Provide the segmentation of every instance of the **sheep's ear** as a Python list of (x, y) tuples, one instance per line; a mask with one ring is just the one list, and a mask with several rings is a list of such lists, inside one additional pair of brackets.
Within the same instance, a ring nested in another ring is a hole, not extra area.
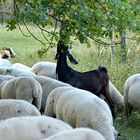
[(10, 46), (9, 50), (10, 50), (11, 57), (15, 57), (16, 55), (16, 54)]
[(71, 63), (74, 64), (78, 64), (78, 63), (73, 57), (71, 54), (68, 54), (68, 57)]

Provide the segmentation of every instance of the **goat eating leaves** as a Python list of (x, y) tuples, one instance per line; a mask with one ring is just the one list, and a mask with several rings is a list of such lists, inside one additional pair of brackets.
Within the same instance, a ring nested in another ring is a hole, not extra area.
[(115, 117), (114, 112), (114, 104), (112, 101), (109, 90), (109, 77), (106, 68), (100, 66), (97, 70), (93, 70), (85, 72), (79, 72), (75, 70), (68, 66), (67, 61), (67, 55), (71, 63), (75, 64), (79, 64), (78, 63), (73, 57), (70, 53), (67, 46), (62, 42), (64, 41), (59, 41), (57, 45), (57, 50), (56, 57), (55, 57), (57, 60), (56, 73), (58, 80), (69, 84), (80, 89), (83, 89), (91, 92), (96, 95), (100, 97), (101, 93), (104, 96), (108, 103), (110, 107), (113, 117)]

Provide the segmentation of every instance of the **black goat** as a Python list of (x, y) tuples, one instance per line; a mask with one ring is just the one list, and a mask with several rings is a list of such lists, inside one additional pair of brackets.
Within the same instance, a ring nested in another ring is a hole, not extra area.
[(56, 57), (55, 57), (57, 60), (56, 74), (58, 79), (59, 80), (63, 82), (67, 83), (75, 87), (89, 91), (100, 97), (101, 93), (104, 96), (108, 103), (110, 107), (113, 117), (115, 117), (114, 112), (114, 105), (111, 98), (109, 90), (109, 77), (107, 71), (105, 67), (100, 67), (96, 70), (95, 70), (84, 72), (83, 73), (75, 71), (75, 70), (68, 66), (67, 61), (67, 55), (71, 63), (75, 64), (79, 64), (78, 63), (73, 57), (70, 53), (67, 46), (61, 41), (59, 41), (57, 45), (57, 50)]

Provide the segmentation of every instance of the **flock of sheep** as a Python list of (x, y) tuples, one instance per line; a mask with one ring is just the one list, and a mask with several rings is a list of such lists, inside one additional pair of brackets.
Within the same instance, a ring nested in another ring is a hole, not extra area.
[[(25, 65), (20, 63), (13, 63), (2, 57), (0, 59), (0, 125), (0, 139), (5, 140), (13, 139), (16, 140), (71, 140), (115, 140), (119, 134), (115, 128), (113, 122), (112, 114), (108, 105), (104, 100), (91, 93), (88, 91), (76, 88), (66, 83), (57, 80), (55, 72), (56, 67), (56, 63), (50, 62), (38, 62), (31, 67)], [(124, 96), (118, 91), (111, 81), (109, 81), (109, 90), (113, 101), (115, 105), (116, 109), (121, 110), (124, 114), (125, 121), (127, 122), (132, 111), (132, 108), (135, 107), (139, 108), (140, 106), (139, 98), (140, 98), (139, 90), (140, 74), (135, 74), (127, 79), (125, 83), (124, 90)]]

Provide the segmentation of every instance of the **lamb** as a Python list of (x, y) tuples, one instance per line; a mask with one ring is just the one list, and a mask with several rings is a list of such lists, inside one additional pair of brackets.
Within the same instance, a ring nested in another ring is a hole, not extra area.
[(98, 131), (87, 128), (75, 128), (77, 129), (73, 129), (68, 131), (63, 131), (55, 134), (47, 138), (43, 139), (44, 140), (105, 140), (105, 139)]
[(12, 117), (27, 116), (37, 116), (41, 115), (38, 109), (33, 105), (32, 104), (27, 102), (27, 101), (15, 99), (1, 99), (0, 102), (0, 120), (2, 120), (7, 119)]
[(38, 81), (40, 84), (42, 88), (42, 101), (41, 108), (40, 112), (43, 113), (44, 113), (45, 108), (46, 104), (46, 101), (49, 94), (52, 90), (58, 87), (67, 86), (72, 86), (70, 85), (57, 80), (44, 76), (34, 76), (34, 79)]
[(125, 122), (127, 122), (132, 112), (132, 110), (133, 108), (138, 109), (140, 110), (140, 91), (139, 93), (140, 89), (140, 74), (135, 74), (131, 76), (125, 81), (124, 88), (124, 116)]
[(48, 77), (56, 79), (56, 74), (55, 73), (56, 67), (56, 63), (52, 62), (43, 61), (39, 62), (38, 62), (32, 66), (31, 71), (35, 73), (37, 75), (48, 76)]
[(37, 82), (34, 78), (28, 77), (16, 77), (12, 79), (11, 80), (2, 82), (0, 85), (0, 98), (3, 99), (20, 99), (25, 100), (33, 104), (34, 105), (40, 110), (41, 106), (42, 96), (42, 88), (38, 81)]
[(12, 67), (13, 66), (9, 67), (0, 67), (0, 75), (9, 75), (17, 77), (23, 76), (30, 77), (36, 76), (36, 74), (30, 71), (25, 71), (24, 69), (22, 70), (18, 68)]
[(50, 136), (54, 134), (62, 131), (71, 130), (72, 128), (71, 126), (67, 124), (60, 120), (45, 116), (26, 116), (22, 117), (16, 117), (0, 121), (0, 139), (3, 140), (39, 140), (43, 139)]
[(94, 129), (98, 131), (104, 136), (106, 140), (114, 140), (117, 135), (117, 131), (115, 129), (113, 125), (112, 115), (107, 103), (95, 95), (90, 93), (89, 91), (84, 90), (72, 87), (58, 87), (53, 90), (49, 95), (47, 99), (46, 105), (45, 112), (44, 114), (50, 116), (60, 119), (69, 124), (73, 127), (86, 127)]

